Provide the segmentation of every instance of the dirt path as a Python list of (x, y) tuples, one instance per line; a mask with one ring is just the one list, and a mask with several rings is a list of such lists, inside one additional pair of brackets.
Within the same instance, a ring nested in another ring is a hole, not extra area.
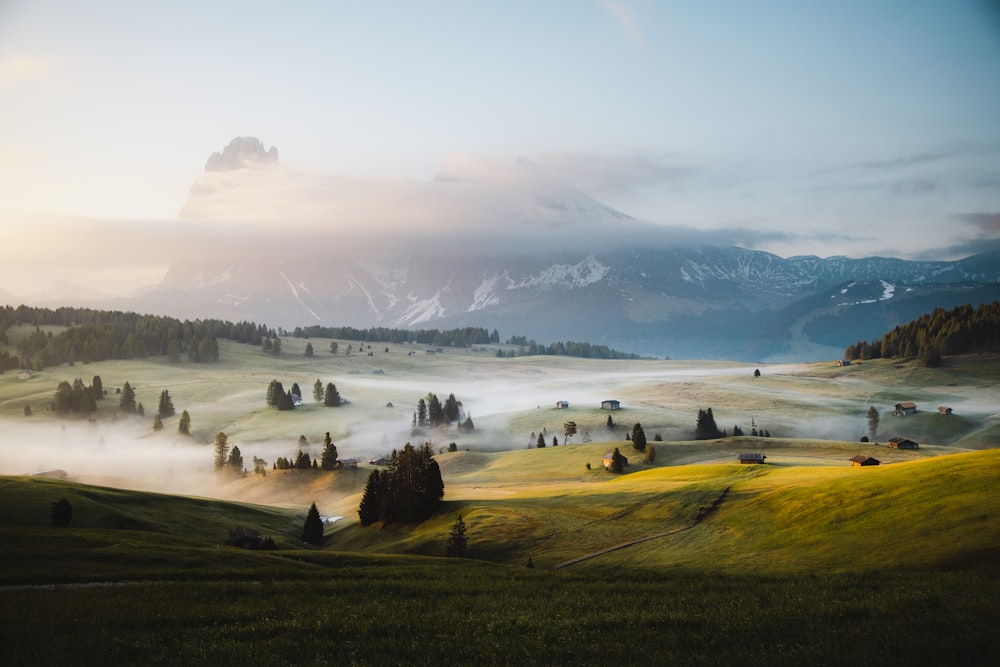
[(717, 508), (728, 493), (731, 487), (727, 487), (711, 506), (700, 511), (697, 517), (683, 526), (665, 532), (643, 537), (627, 542), (619, 544), (563, 562), (551, 567), (553, 571), (618, 550), (623, 549), (647, 541), (677, 534), (693, 528)]

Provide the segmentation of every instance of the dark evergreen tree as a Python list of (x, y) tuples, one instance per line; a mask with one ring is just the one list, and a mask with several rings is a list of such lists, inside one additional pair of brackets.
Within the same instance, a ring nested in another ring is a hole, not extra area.
[(99, 375), (95, 375), (92, 380), (91, 391), (92, 397), (96, 400), (101, 400), (104, 396), (104, 392), (102, 379)]
[(315, 402), (318, 403), (323, 402), (324, 398), (324, 388), (321, 381), (318, 377), (314, 384), (313, 389), (313, 397)]
[(164, 389), (161, 393), (159, 401), (158, 411), (157, 413), (159, 416), (164, 418), (172, 416), (175, 414), (175, 409), (170, 396), (168, 390)]
[(460, 513), (450, 532), (446, 547), (446, 556), (459, 558), (465, 557), (467, 548), (466, 526)]
[(643, 429), (640, 423), (635, 423), (631, 433), (631, 440), (633, 448), (637, 451), (644, 452), (647, 445), (647, 440)]
[(50, 518), (52, 525), (56, 527), (65, 527), (69, 525), (72, 519), (73, 512), (72, 507), (68, 500), (63, 498), (58, 501), (52, 503)]
[(625, 457), (620, 452), (617, 447), (613, 450), (610, 471), (614, 473), (619, 473), (623, 472), (625, 461)]
[(294, 466), (297, 469), (308, 470), (312, 468), (312, 462), (308, 453), (299, 449)]
[(706, 409), (699, 409), (697, 419), (695, 435), (695, 439), (699, 440), (714, 439), (721, 437), (722, 435), (717, 426), (711, 407)]
[(868, 433), (872, 441), (876, 442), (880, 417), (878, 410), (874, 406), (870, 406), (867, 412), (866, 417)]
[(431, 427), (437, 427), (444, 423), (444, 410), (442, 405), (438, 398), (435, 394), (432, 393), (428, 395), (427, 404), (427, 414), (428, 422)]
[(358, 511), (360, 523), (363, 527), (379, 521), (380, 513), (380, 508), (383, 502), (383, 483), (378, 469), (374, 469), (370, 474), (365, 487)]
[(322, 546), (324, 534), (324, 525), (314, 502), (308, 511), (304, 524), (302, 534), (302, 542), (316, 546)]
[(215, 453), (214, 466), (216, 471), (222, 471), (227, 461), (227, 455), (229, 450), (228, 439), (225, 433), (220, 432), (215, 435), (214, 451)]
[(135, 414), (137, 409), (136, 399), (134, 390), (128, 382), (125, 382), (122, 389), (119, 404), (119, 410), (128, 414)]
[[(416, 523), (425, 519), (433, 513), (444, 493), (444, 486), (439, 467), (432, 454), (429, 444), (424, 444), (418, 451), (408, 442), (401, 451), (393, 450), (388, 465), (378, 478), (378, 486), (374, 491), (378, 496), (378, 520), (384, 523)], [(367, 488), (362, 500), (366, 513), (373, 499), (367, 497), (369, 492)]]
[(552, 446), (554, 447), (558, 446), (558, 443), (557, 436), (553, 436), (552, 442)]
[(342, 400), (334, 384), (328, 382), (324, 397), (324, 405), (328, 407), (336, 407), (341, 406)]
[(244, 460), (238, 446), (233, 446), (228, 458), (227, 463), (230, 473), (234, 475), (239, 476), (244, 473)]
[(536, 448), (544, 448), (548, 445), (546, 445), (545, 433), (539, 433), (537, 437), (536, 444)]
[(305, 351), (304, 356), (308, 357), (312, 357), (314, 356), (314, 352), (313, 347), (311, 343), (307, 343), (305, 347)]
[(295, 407), (295, 403), (291, 389), (286, 393), (281, 394), (278, 398), (277, 408), (282, 411), (293, 410)]
[(301, 399), (302, 397), (302, 393), (299, 386), (296, 381), (292, 386), (291, 391), (292, 396)]
[(323, 470), (333, 470), (337, 468), (338, 458), (338, 453), (336, 445), (333, 442), (329, 432), (326, 432), (324, 440), (324, 447), (321, 459), (321, 466)]
[(422, 427), (428, 425), (427, 405), (425, 400), (422, 398), (418, 400), (416, 415), (416, 427)]
[(448, 423), (457, 422), (460, 418), (460, 405), (455, 396), (454, 393), (450, 393), (444, 404), (444, 421)]
[(136, 411), (135, 414), (140, 417), (144, 417), (145, 416), (145, 412), (143, 404), (139, 402), (136, 407)]
[(182, 411), (178, 425), (178, 433), (182, 435), (190, 435), (190, 418), (188, 410)]
[(615, 426), (611, 413), (607, 416), (606, 426), (609, 430), (613, 430)]
[(466, 418), (461, 425), (461, 430), (465, 432), (473, 432), (475, 427), (470, 413)]
[(161, 417), (158, 412), (154, 417), (153, 422), (153, 430), (158, 431), (163, 429), (164, 425)]

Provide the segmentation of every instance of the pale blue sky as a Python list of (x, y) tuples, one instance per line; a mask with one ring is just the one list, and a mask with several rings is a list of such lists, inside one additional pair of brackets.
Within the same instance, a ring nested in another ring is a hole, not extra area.
[(278, 148), (283, 162), (310, 174), (337, 174), (369, 179), (429, 179), (453, 153), (505, 160), (525, 155), (558, 177), (628, 214), (654, 223), (733, 232), (732, 241), (782, 254), (956, 256), (989, 246), (1000, 234), (1000, 7), (990, 0), (671, 2), (648, 0), (348, 2), (185, 2), (0, 0), (0, 215), (53, 214), (150, 221), (174, 219), (209, 154), (239, 135), (253, 135)]

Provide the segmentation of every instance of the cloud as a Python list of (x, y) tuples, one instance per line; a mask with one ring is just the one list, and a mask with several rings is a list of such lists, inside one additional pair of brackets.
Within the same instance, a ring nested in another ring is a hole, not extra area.
[(33, 80), (41, 77), (55, 65), (55, 61), (51, 59), (42, 59), (23, 56), (18, 56), (0, 62), (0, 87), (11, 86), (21, 82)]
[(601, 4), (604, 8), (619, 25), (631, 43), (638, 46), (643, 45), (643, 38), (631, 6), (624, 0), (602, 0)]
[(1000, 213), (995, 212), (991, 213), (973, 213), (959, 214), (954, 217), (964, 223), (975, 227), (988, 234), (1000, 234)]
[(592, 192), (598, 195), (628, 193), (650, 187), (672, 186), (678, 187), (701, 173), (702, 168), (679, 157), (661, 154), (635, 152), (629, 154), (605, 155), (589, 152), (564, 152), (543, 155), (539, 161), (555, 174), (587, 192)]

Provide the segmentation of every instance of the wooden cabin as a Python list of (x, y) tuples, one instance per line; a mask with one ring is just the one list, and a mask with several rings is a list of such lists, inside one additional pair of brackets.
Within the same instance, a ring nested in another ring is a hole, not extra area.
[(895, 404), (895, 416), (908, 416), (916, 413), (917, 409), (917, 405), (912, 402), (903, 402)]
[(872, 457), (860, 454), (851, 458), (852, 465), (856, 467), (871, 466), (875, 466), (880, 465), (880, 461)]
[(766, 458), (765, 454), (759, 453), (740, 453), (738, 457), (739, 464), (763, 464)]
[(888, 446), (892, 448), (901, 449), (918, 449), (919, 447), (918, 443), (903, 437), (897, 436), (889, 439)]
[(612, 411), (620, 409), (620, 401), (612, 399), (608, 399), (601, 402), (601, 408), (607, 410), (612, 410)]

